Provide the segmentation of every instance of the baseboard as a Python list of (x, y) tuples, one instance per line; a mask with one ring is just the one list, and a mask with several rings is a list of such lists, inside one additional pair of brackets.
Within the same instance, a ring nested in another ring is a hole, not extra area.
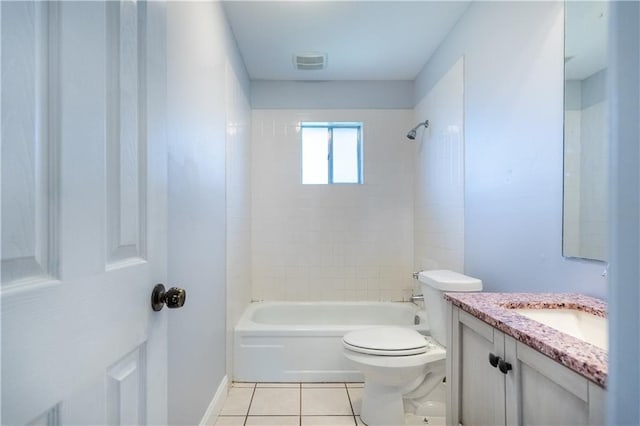
[(202, 419), (199, 424), (201, 426), (214, 426), (218, 416), (221, 411), (227, 395), (229, 382), (228, 381), (228, 377), (225, 375), (219, 385), (214, 396), (209, 405)]

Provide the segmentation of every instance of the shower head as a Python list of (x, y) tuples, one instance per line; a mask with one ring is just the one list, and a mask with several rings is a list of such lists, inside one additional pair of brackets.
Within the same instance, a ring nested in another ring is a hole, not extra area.
[(429, 120), (425, 120), (425, 121), (418, 124), (412, 129), (407, 133), (406, 137), (411, 140), (415, 140), (416, 136), (417, 130), (419, 127), (423, 126), (426, 128), (430, 127), (429, 126)]

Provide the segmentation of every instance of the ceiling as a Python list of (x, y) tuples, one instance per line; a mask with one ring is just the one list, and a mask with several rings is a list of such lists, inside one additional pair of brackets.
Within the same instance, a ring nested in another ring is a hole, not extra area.
[[(250, 77), (254, 80), (413, 80), (469, 5), (469, 1), (326, 1), (319, 0), (297, 1), (261, 1), (227, 0), (222, 3)], [(328, 55), (327, 66), (324, 70), (303, 71), (293, 68), (293, 54), (319, 51)]]

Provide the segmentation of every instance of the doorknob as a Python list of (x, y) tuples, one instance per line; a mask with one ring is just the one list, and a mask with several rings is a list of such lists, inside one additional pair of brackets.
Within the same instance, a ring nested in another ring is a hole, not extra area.
[(497, 367), (500, 361), (500, 357), (492, 353), (489, 353), (489, 362), (492, 367)]
[(498, 367), (500, 371), (504, 374), (507, 374), (511, 369), (512, 371), (512, 365), (509, 363), (503, 360), (500, 360), (498, 364)]
[(163, 284), (159, 283), (154, 288), (151, 297), (151, 306), (154, 311), (160, 311), (166, 303), (167, 308), (179, 308), (183, 306), (186, 300), (186, 292), (184, 289), (173, 287), (165, 291), (165, 288)]

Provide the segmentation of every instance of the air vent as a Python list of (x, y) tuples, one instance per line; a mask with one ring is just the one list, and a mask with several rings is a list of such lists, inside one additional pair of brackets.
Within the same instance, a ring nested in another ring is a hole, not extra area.
[(293, 62), (296, 69), (301, 70), (323, 70), (326, 66), (327, 58), (327, 54), (317, 53), (309, 53), (305, 54), (293, 54)]

